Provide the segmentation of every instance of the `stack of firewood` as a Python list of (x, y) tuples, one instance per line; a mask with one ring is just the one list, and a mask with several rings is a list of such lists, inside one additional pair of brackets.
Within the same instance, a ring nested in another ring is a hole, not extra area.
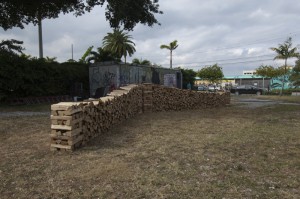
[(133, 85), (126, 86), (112, 92), (108, 96), (98, 99), (90, 100), (79, 103), (72, 102), (55, 104), (51, 106), (51, 119), (52, 123), (51, 128), (51, 150), (58, 150), (62, 149), (67, 150), (73, 150), (83, 145), (85, 145), (92, 139), (109, 130), (112, 126), (138, 114), (144, 112), (154, 112), (163, 111), (193, 109), (205, 108), (222, 106), (226, 104), (230, 103), (230, 93), (211, 93), (199, 92), (188, 90), (183, 90), (175, 88), (170, 88), (162, 86), (149, 84), (144, 84), (139, 86)]
[(81, 145), (83, 139), (82, 124), (83, 118), (82, 107), (83, 107), (82, 103), (63, 102), (61, 103), (55, 104), (51, 106), (51, 135), (50, 133), (51, 141), (51, 150), (57, 150), (62, 149), (69, 150), (73, 150)]
[(150, 84), (143, 84), (142, 90), (143, 96), (142, 95), (143, 101), (143, 112), (152, 112), (153, 110), (153, 89), (154, 85)]
[(101, 98), (98, 100), (89, 102), (83, 109), (84, 118), (83, 123), (83, 131), (84, 137), (83, 144), (85, 145), (88, 141), (97, 136), (107, 131), (114, 125), (137, 114), (142, 112), (142, 90), (138, 87), (132, 87), (123, 87), (119, 90), (115, 90), (109, 94), (109, 96)]
[(153, 86), (153, 105), (152, 110), (156, 112), (163, 111), (172, 111), (170, 110), (176, 111), (190, 109), (211, 108), (221, 106), (230, 103), (230, 94), (228, 93), (220, 92), (216, 93), (212, 92), (200, 92), (189, 90), (183, 90), (175, 88), (171, 88), (159, 86)]

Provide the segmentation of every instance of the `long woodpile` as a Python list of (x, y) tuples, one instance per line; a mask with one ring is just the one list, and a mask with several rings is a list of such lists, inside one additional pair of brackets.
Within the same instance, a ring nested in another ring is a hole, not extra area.
[(143, 112), (152, 112), (176, 110), (193, 109), (205, 108), (222, 106), (230, 103), (230, 93), (206, 93), (165, 87), (157, 85), (147, 84), (142, 85), (130, 85), (113, 91), (107, 96), (96, 100), (92, 100), (81, 102), (63, 102), (51, 105), (51, 146), (51, 150), (69, 150), (71, 151), (87, 144), (92, 139), (109, 130), (114, 125), (120, 123), (120, 122)]
[(198, 92), (190, 90), (185, 90), (174, 88), (163, 87), (154, 85), (153, 88), (153, 111), (157, 112), (162, 111), (176, 111), (190, 109), (211, 108), (216, 107), (223, 106), (230, 103), (230, 93), (226, 92)]

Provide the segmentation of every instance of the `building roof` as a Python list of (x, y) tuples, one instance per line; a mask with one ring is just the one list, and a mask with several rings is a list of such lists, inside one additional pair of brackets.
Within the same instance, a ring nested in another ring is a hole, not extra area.
[[(228, 79), (228, 80), (233, 79), (231, 80), (238, 79), (262, 79), (263, 77), (264, 76), (254, 75), (238, 75), (234, 76), (224, 76), (223, 80), (224, 78), (225, 80)], [(202, 79), (198, 77), (194, 78), (197, 80), (201, 80)], [(269, 78), (264, 78), (267, 79), (271, 79)]]

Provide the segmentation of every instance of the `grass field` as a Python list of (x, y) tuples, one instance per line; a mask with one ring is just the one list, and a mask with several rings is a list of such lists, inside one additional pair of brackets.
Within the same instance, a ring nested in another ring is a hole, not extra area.
[(258, 99), (264, 99), (271, 100), (282, 101), (296, 103), (300, 103), (300, 96), (286, 96), (270, 95), (260, 95), (262, 96), (257, 96)]
[(300, 198), (300, 106), (290, 105), (279, 105), (254, 109), (248, 109), (242, 106), (232, 105), (218, 109), (196, 110), (177, 112), (152, 113), (139, 115), (122, 123), (96, 139), (87, 146), (72, 153), (58, 152), (50, 152), (49, 145), (50, 120), (48, 116), (14, 117), (0, 117), (0, 198), (179, 198)]

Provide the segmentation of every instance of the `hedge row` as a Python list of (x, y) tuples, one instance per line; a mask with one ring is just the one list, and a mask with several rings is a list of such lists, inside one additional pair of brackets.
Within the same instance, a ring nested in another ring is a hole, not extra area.
[(0, 101), (7, 99), (19, 97), (38, 96), (63, 95), (69, 95), (71, 87), (77, 82), (83, 83), (84, 88), (82, 89), (88, 90), (88, 65), (79, 63), (67, 63), (47, 62), (43, 60), (37, 60), (39, 59), (32, 60), (17, 56), (10, 56), (0, 55)]

